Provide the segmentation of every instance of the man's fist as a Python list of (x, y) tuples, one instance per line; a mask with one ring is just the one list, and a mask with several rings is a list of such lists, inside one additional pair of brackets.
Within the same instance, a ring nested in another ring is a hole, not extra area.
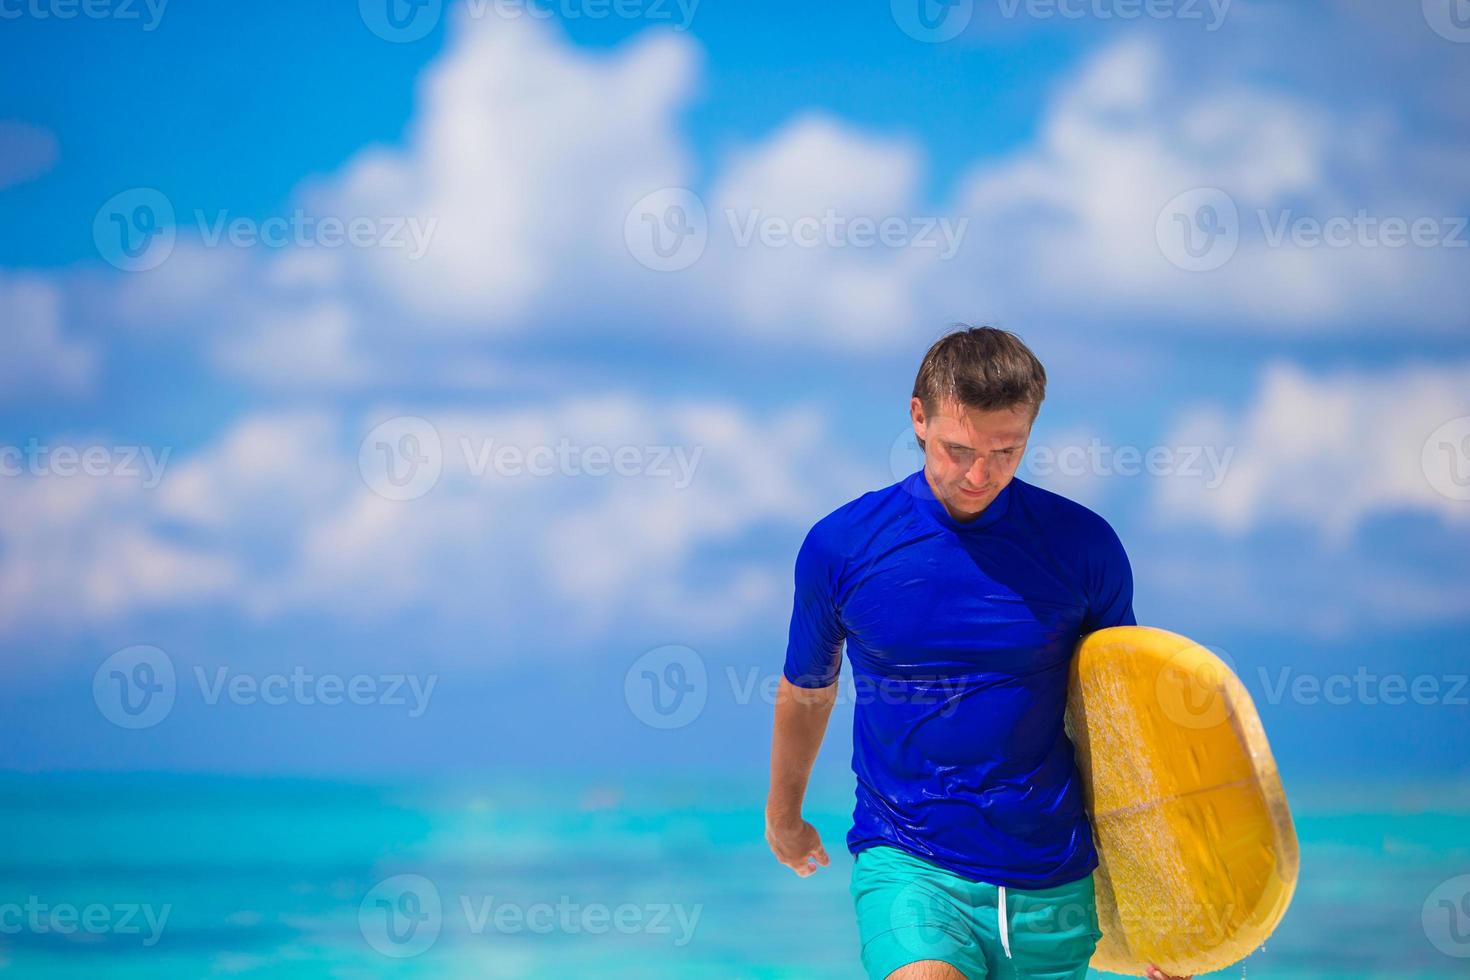
[(819, 834), (811, 824), (799, 818), (792, 821), (774, 822), (767, 818), (765, 838), (777, 860), (792, 869), (800, 878), (814, 874), (818, 866), (829, 866), (830, 860), (822, 845)]

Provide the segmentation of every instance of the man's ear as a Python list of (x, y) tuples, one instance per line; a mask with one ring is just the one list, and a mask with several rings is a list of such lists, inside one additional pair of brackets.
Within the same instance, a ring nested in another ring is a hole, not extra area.
[(917, 397), (911, 398), (910, 410), (911, 420), (914, 427), (916, 441), (921, 451), (925, 451), (925, 440), (923, 434), (927, 426), (922, 400)]

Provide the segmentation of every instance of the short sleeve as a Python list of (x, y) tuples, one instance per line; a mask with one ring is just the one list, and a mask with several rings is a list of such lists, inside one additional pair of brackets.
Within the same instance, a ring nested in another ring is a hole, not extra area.
[(795, 592), (784, 670), (785, 678), (797, 686), (807, 688), (827, 687), (836, 681), (840, 670), (842, 643), (847, 635), (840, 622), (835, 600), (837, 573), (834, 556), (824, 547), (817, 528), (813, 528), (802, 544), (795, 563)]
[(1086, 560), (1088, 608), (1080, 632), (1084, 634), (1109, 627), (1138, 624), (1133, 609), (1133, 577), (1129, 560), (1118, 534), (1103, 521), (1100, 532)]

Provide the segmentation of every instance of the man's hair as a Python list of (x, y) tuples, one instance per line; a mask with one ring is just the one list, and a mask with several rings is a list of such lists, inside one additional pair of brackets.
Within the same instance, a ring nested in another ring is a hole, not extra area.
[(955, 401), (964, 407), (984, 411), (1008, 409), (1019, 405), (1029, 407), (1034, 419), (1045, 397), (1046, 375), (1044, 367), (1019, 337), (1007, 331), (987, 326), (969, 327), (962, 324), (932, 345), (923, 359), (914, 384), (913, 395), (921, 400), (926, 414), (933, 414), (944, 402)]

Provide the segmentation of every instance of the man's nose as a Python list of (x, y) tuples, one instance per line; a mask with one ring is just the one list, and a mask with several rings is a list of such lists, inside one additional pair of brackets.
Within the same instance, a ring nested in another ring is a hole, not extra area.
[(982, 454), (977, 459), (968, 472), (967, 478), (972, 485), (977, 488), (985, 486), (989, 481), (989, 475), (990, 469), (988, 456)]

